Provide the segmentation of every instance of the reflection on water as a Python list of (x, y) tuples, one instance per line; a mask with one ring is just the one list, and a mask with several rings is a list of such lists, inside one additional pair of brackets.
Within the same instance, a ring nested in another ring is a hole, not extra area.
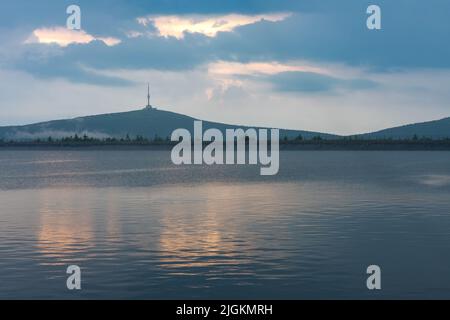
[(420, 180), (423, 184), (433, 186), (440, 187), (445, 186), (449, 186), (450, 184), (450, 175), (428, 175), (420, 177)]
[[(227, 242), (223, 241), (221, 231), (217, 217), (217, 212), (207, 209), (207, 200), (204, 206), (193, 209), (191, 205), (187, 208), (180, 204), (166, 208), (161, 223), (162, 224), (159, 245), (160, 251), (166, 253), (160, 258), (161, 266), (172, 268), (206, 267), (220, 264), (222, 262), (218, 258), (219, 252), (224, 252), (225, 261), (231, 264), (239, 263), (233, 259), (233, 242)], [(190, 217), (189, 212), (193, 213), (198, 212), (196, 216)], [(188, 218), (184, 217), (187, 211)], [(189, 211), (189, 208), (192, 209), (195, 211)], [(222, 247), (223, 243), (227, 247)]]
[[(56, 192), (54, 190), (44, 189), (42, 190), (36, 190), (40, 207), (37, 207), (39, 220), (38, 224), (39, 228), (37, 235), (36, 250), (44, 257), (46, 262), (55, 265), (65, 265), (73, 259), (76, 254), (84, 252), (93, 246), (93, 227), (92, 214), (90, 211), (91, 206), (86, 201), (88, 200), (82, 194), (63, 189)], [(79, 261), (83, 261), (83, 257), (82, 256), (75, 258)]]
[[(450, 248), (450, 201), (448, 183), (442, 183), (450, 174), (450, 155), (446, 153), (282, 152), (280, 176), (269, 178), (258, 176), (258, 170), (247, 166), (215, 167), (173, 167), (161, 152), (116, 151), (108, 155), (91, 151), (29, 152), (11, 151), (0, 153), (0, 284), (0, 298), (296, 298), (449, 297), (450, 285), (448, 252)], [(375, 295), (365, 288), (365, 267), (374, 263), (382, 266), (383, 290)], [(66, 266), (77, 263), (82, 269), (82, 290), (77, 293), (65, 290)]]

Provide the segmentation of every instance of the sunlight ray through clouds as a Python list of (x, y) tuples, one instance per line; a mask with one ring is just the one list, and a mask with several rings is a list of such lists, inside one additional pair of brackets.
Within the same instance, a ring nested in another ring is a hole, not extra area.
[(141, 17), (137, 19), (138, 23), (145, 26), (146, 26), (152, 22), (161, 36), (167, 37), (172, 36), (180, 39), (184, 37), (184, 32), (199, 33), (203, 34), (209, 37), (214, 37), (219, 32), (229, 32), (237, 27), (251, 24), (263, 20), (274, 22), (282, 21), (291, 15), (288, 13), (271, 13), (273, 14), (250, 15), (235, 14), (221, 15), (195, 15), (179, 16), (175, 15), (159, 16), (151, 16)]

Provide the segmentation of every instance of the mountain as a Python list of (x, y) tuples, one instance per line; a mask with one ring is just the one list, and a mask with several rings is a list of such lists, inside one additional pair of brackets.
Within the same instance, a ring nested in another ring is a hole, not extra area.
[(410, 139), (416, 136), (419, 138), (425, 137), (435, 139), (450, 138), (450, 117), (438, 120), (419, 123), (412, 124), (396, 127), (386, 129), (370, 133), (359, 135), (359, 137), (369, 139), (382, 139), (386, 138), (399, 139)]
[[(85, 134), (90, 137), (103, 138), (109, 137), (124, 138), (128, 135), (132, 138), (139, 135), (150, 139), (156, 136), (163, 138), (170, 137), (173, 131), (178, 128), (183, 128), (188, 129), (192, 134), (193, 128), (193, 121), (197, 119), (184, 115), (172, 112), (160, 110), (153, 108), (146, 108), (139, 110), (126, 112), (96, 115), (63, 120), (58, 120), (27, 125), (21, 126), (10, 126), (0, 127), (0, 139), (7, 140), (33, 140), (38, 138), (45, 139), (51, 136), (53, 138), (59, 138), (77, 135), (81, 136)], [(307, 139), (317, 136), (327, 139), (338, 137), (333, 135), (315, 132), (291, 130), (280, 130), (280, 138), (284, 137), (293, 138), (299, 135)], [(228, 128), (249, 128), (244, 126), (236, 126), (225, 124), (206, 121), (203, 121), (203, 129), (216, 128), (223, 132)]]
[[(20, 126), (8, 126), (0, 127), (0, 140), (28, 140), (52, 138), (62, 138), (76, 135), (80, 136), (85, 135), (90, 137), (101, 138), (113, 137), (120, 138), (141, 136), (151, 139), (157, 136), (163, 138), (170, 137), (173, 131), (178, 128), (188, 129), (192, 135), (194, 121), (198, 119), (177, 113), (150, 108), (125, 112), (80, 117), (72, 119), (58, 120)], [(439, 120), (419, 123), (396, 127), (359, 135), (358, 137), (366, 139), (383, 139), (387, 138), (398, 139), (410, 139), (416, 136), (420, 138), (424, 137), (436, 139), (450, 138), (450, 117)], [(280, 129), (280, 139), (285, 137), (294, 138), (300, 135), (306, 139), (319, 136), (325, 139), (331, 139), (342, 138), (342, 136), (316, 132), (297, 130), (288, 130)], [(223, 132), (227, 129), (241, 128), (246, 129), (250, 127), (203, 121), (203, 130), (210, 128), (217, 128)]]

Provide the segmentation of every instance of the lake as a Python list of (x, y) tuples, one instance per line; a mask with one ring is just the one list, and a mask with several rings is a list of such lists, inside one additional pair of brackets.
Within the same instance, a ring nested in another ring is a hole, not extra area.
[[(277, 176), (259, 176), (259, 165), (175, 166), (170, 162), (170, 151), (93, 149), (27, 150), (18, 148), (0, 150), (0, 299), (34, 298), (51, 299), (109, 298), (140, 299), (234, 298), (272, 299), (345, 298), (450, 298), (450, 152), (390, 151), (285, 151), (280, 153), (280, 170)], [(81, 290), (66, 289), (66, 269), (70, 264), (81, 267)], [(366, 268), (371, 264), (380, 265), (382, 290), (368, 290)]]

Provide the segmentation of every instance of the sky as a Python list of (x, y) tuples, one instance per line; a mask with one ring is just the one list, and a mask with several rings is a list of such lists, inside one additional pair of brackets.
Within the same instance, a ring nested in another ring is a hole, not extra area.
[[(85, 0), (81, 1), (49, 0), (0, 0), (0, 125), (15, 125), (88, 115), (133, 110), (146, 106), (147, 82), (151, 86), (152, 104), (161, 109), (182, 113), (202, 119), (244, 125), (308, 130), (341, 134), (357, 134), (410, 123), (439, 119), (450, 116), (450, 0), (371, 0), (316, 0)], [(377, 4), (381, 10), (381, 30), (369, 30), (366, 25), (367, 6)], [(69, 30), (66, 25), (68, 6), (74, 4), (81, 8), (81, 30)]]

